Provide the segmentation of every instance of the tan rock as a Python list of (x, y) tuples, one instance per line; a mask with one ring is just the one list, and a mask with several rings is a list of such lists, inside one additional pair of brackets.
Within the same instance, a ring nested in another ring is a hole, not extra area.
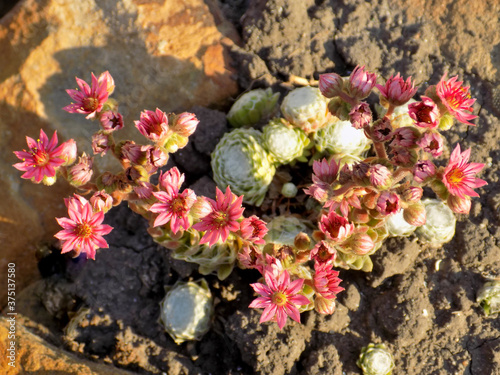
[[(222, 102), (238, 90), (231, 70), (225, 45), (237, 34), (221, 17), (214, 1), (209, 8), (203, 0), (158, 1), (130, 0), (96, 0), (69, 2), (60, 0), (22, 0), (0, 22), (0, 51), (2, 55), (2, 68), (0, 72), (0, 174), (0, 188), (3, 194), (0, 205), (0, 238), (2, 245), (0, 268), (4, 270), (8, 262), (16, 263), (17, 289), (33, 281), (37, 274), (33, 247), (40, 241), (51, 240), (59, 228), (54, 218), (66, 215), (62, 197), (70, 195), (70, 191), (62, 180), (53, 187), (37, 186), (18, 177), (22, 174), (11, 166), (18, 161), (11, 151), (26, 148), (25, 135), (37, 138), (41, 127), (50, 135), (57, 129), (60, 140), (72, 138), (84, 145), (79, 151), (90, 150), (90, 137), (98, 128), (97, 124), (87, 120), (82, 115), (70, 114), (61, 109), (71, 101), (64, 89), (76, 88), (75, 75), (90, 82), (90, 72), (98, 74), (108, 69), (117, 83), (113, 98), (120, 102), (120, 112), (124, 115), (125, 128), (119, 138), (137, 138), (139, 134), (133, 125), (142, 110), (159, 108), (165, 111), (184, 111), (195, 105), (207, 105)], [(5, 305), (5, 288), (0, 291), (0, 305)], [(101, 168), (113, 165), (107, 162), (101, 164)]]
[[(103, 364), (92, 362), (83, 358), (75, 356), (62, 350), (48, 343), (36, 335), (27, 330), (21, 323), (17, 321), (13, 332), (11, 329), (10, 321), (4, 317), (0, 317), (0, 350), (2, 354), (0, 358), (0, 373), (7, 375), (28, 374), (32, 373), (43, 374), (92, 375), (132, 375), (133, 373)], [(10, 332), (14, 333), (15, 337), (9, 336)], [(21, 318), (20, 314), (15, 318)]]

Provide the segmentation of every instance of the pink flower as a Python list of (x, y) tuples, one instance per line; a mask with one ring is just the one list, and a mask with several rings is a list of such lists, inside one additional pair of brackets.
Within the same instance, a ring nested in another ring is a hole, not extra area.
[(170, 228), (175, 235), (181, 227), (185, 230), (190, 227), (188, 216), (190, 210), (196, 199), (195, 193), (190, 189), (186, 189), (181, 193), (178, 192), (184, 180), (184, 174), (181, 175), (177, 168), (173, 167), (168, 171), (160, 175), (160, 187), (161, 191), (151, 193), (160, 201), (150, 206), (149, 211), (160, 214), (156, 218), (153, 225), (155, 227), (163, 225), (170, 222)]
[(154, 187), (152, 184), (146, 181), (139, 181), (135, 184), (137, 185), (132, 188), (137, 195), (139, 199), (144, 201), (146, 202), (150, 200), (153, 197)]
[(78, 162), (68, 169), (68, 182), (74, 186), (78, 187), (83, 185), (90, 181), (93, 174), (93, 169), (92, 171), (93, 163), (93, 158), (86, 155), (86, 153), (83, 153)]
[(321, 94), (327, 98), (332, 98), (339, 95), (342, 91), (343, 87), (343, 80), (339, 74), (333, 73), (327, 73), (325, 74), (320, 74), (319, 79), (319, 87)]
[(395, 76), (391, 76), (387, 81), (384, 87), (378, 83), (376, 86), (379, 90), (381, 94), (391, 105), (395, 106), (399, 106), (409, 101), (416, 93), (418, 88), (414, 88), (414, 83), (412, 82), (410, 76), (405, 82), (398, 72)]
[(86, 119), (95, 117), (96, 113), (100, 112), (109, 95), (108, 90), (108, 79), (102, 79), (100, 83), (93, 73), (91, 73), (91, 87), (83, 80), (77, 77), (76, 76), (76, 81), (81, 91), (70, 89), (66, 90), (67, 94), (75, 101), (62, 109), (70, 113), (76, 113), (87, 114)]
[(319, 241), (310, 252), (310, 259), (314, 259), (316, 262), (323, 263), (327, 263), (332, 264), (335, 259), (337, 254), (336, 250), (325, 241)]
[(326, 236), (328, 238), (333, 241), (338, 242), (342, 241), (352, 234), (354, 228), (354, 224), (349, 223), (347, 219), (337, 214), (333, 211), (329, 211), (328, 215), (322, 215), (318, 224), (319, 228)]
[(120, 113), (109, 110), (104, 112), (100, 115), (99, 120), (103, 129), (107, 131), (112, 132), (123, 128), (124, 124), (122, 115)]
[(291, 283), (289, 274), (286, 270), (277, 275), (271, 272), (265, 271), (264, 276), (266, 284), (259, 283), (249, 284), (260, 296), (248, 306), (252, 308), (265, 308), (260, 319), (260, 323), (266, 322), (274, 319), (281, 330), (285, 325), (287, 320), (287, 316), (300, 323), (300, 314), (297, 306), (305, 305), (310, 303), (309, 299), (303, 295), (299, 294), (302, 289), (304, 279), (298, 279)]
[(396, 147), (411, 148), (415, 146), (417, 139), (419, 135), (418, 131), (412, 127), (400, 127), (393, 132), (394, 139), (390, 144), (391, 147)]
[(469, 87), (462, 87), (462, 81), (457, 82), (458, 76), (453, 77), (446, 81), (446, 75), (445, 73), (436, 87), (436, 92), (449, 113), (459, 121), (469, 125), (475, 126), (476, 125), (467, 121), (478, 117), (472, 114), (473, 110), (472, 106), (476, 99), (472, 99), (470, 94)]
[(56, 174), (57, 168), (65, 163), (64, 144), (57, 147), (58, 139), (55, 131), (50, 141), (44, 131), (40, 129), (40, 138), (36, 141), (29, 137), (25, 137), (30, 151), (14, 151), (14, 154), (23, 162), (12, 165), (17, 169), (26, 172), (20, 177), (27, 179), (32, 179), (32, 182), (39, 183), (46, 178), (54, 178)]
[(369, 126), (372, 120), (372, 113), (369, 106), (366, 102), (361, 102), (352, 108), (349, 114), (349, 118), (351, 123), (353, 127), (357, 129), (361, 129), (367, 126)]
[(168, 136), (172, 134), (172, 130), (169, 128), (167, 115), (158, 108), (154, 111), (146, 110), (141, 113), (139, 121), (135, 121), (135, 125), (142, 135), (154, 142), (163, 142)]
[(146, 151), (146, 165), (152, 173), (153, 172), (165, 165), (166, 165), (169, 159), (169, 155), (162, 151), (161, 147), (148, 147)]
[(335, 299), (338, 293), (339, 293), (345, 289), (339, 286), (339, 285), (342, 280), (338, 278), (339, 272), (332, 269), (332, 264), (315, 262), (314, 269), (315, 267), (315, 274), (313, 278), (313, 282), (315, 291), (323, 297), (329, 299)]
[(421, 161), (417, 162), (413, 168), (413, 179), (420, 184), (424, 182), (430, 178), (435, 176), (436, 174), (436, 167), (432, 161), (428, 160), (419, 160)]
[(481, 179), (475, 177), (475, 175), (483, 169), (484, 164), (480, 163), (468, 163), (470, 155), (470, 148), (462, 153), (459, 143), (452, 153), (448, 164), (443, 173), (442, 180), (450, 194), (463, 198), (466, 196), (477, 197), (479, 196), (473, 189), (484, 186), (488, 183)]
[(219, 188), (216, 188), (216, 201), (209, 198), (207, 199), (211, 205), (211, 212), (206, 216), (202, 218), (200, 222), (193, 225), (193, 228), (200, 231), (206, 231), (199, 244), (208, 243), (210, 247), (217, 242), (219, 237), (224, 243), (228, 237), (230, 232), (235, 232), (240, 229), (240, 225), (238, 221), (245, 209), (241, 207), (243, 196), (238, 197), (232, 193), (229, 186), (228, 186), (224, 195)]
[(437, 127), (439, 125), (440, 115), (439, 110), (436, 104), (429, 98), (425, 96), (421, 96), (422, 101), (409, 104), (408, 107), (408, 114), (414, 121), (416, 126), (423, 128), (428, 128), (432, 129)]
[(261, 250), (253, 244), (249, 243), (243, 245), (242, 249), (238, 252), (237, 256), (238, 260), (243, 268), (250, 269), (258, 269), (262, 274), (265, 264)]
[(364, 66), (356, 66), (356, 67), (350, 76), (349, 81), (347, 88), (348, 92), (355, 98), (360, 100), (366, 98), (370, 93), (373, 88), (376, 84), (376, 74), (368, 72), (364, 70)]
[(408, 166), (412, 166), (417, 160), (417, 156), (416, 152), (412, 149), (407, 148), (403, 147), (393, 147), (391, 150), (391, 156), (390, 160), (397, 165)]
[(105, 155), (110, 148), (109, 143), (109, 135), (101, 131), (99, 131), (92, 135), (92, 149), (95, 155), (101, 153), (101, 157)]
[(441, 155), (443, 151), (443, 141), (442, 136), (438, 133), (431, 132), (427, 132), (417, 141), (417, 145), (423, 149), (426, 152), (430, 153), (432, 156), (437, 157)]
[(121, 144), (120, 151), (120, 159), (124, 162), (128, 162), (137, 165), (142, 165), (146, 161), (147, 151), (153, 146), (147, 145), (143, 145), (137, 144), (133, 141), (125, 141)]
[(305, 193), (311, 196), (320, 202), (325, 202), (327, 199), (330, 191), (332, 190), (330, 186), (337, 178), (339, 169), (338, 165), (333, 158), (329, 161), (325, 158), (321, 161), (314, 161), (313, 166), (313, 172), (312, 178), (313, 184), (308, 188), (303, 190)]
[(390, 215), (394, 214), (398, 212), (400, 208), (400, 198), (396, 193), (388, 191), (382, 192), (377, 201), (377, 205), (376, 207), (377, 211), (384, 215)]
[(188, 137), (193, 134), (196, 130), (199, 121), (194, 113), (183, 112), (175, 117), (171, 128), (174, 132), (184, 137)]
[(66, 253), (72, 250), (76, 251), (76, 257), (82, 252), (87, 253), (87, 258), (95, 259), (96, 248), (108, 248), (108, 245), (102, 236), (110, 233), (113, 228), (110, 226), (102, 223), (104, 219), (104, 213), (101, 211), (94, 212), (90, 203), (84, 198), (75, 194), (73, 198), (65, 199), (65, 204), (68, 209), (69, 218), (55, 218), (63, 229), (54, 236), (63, 242), (62, 249), (62, 253)]
[(240, 230), (243, 239), (247, 240), (255, 244), (265, 244), (265, 240), (262, 238), (267, 234), (268, 230), (265, 222), (260, 219), (255, 215), (252, 215), (251, 217), (243, 219), (240, 224)]
[(372, 139), (376, 142), (383, 142), (387, 141), (391, 139), (393, 135), (393, 129), (390, 121), (388, 117), (384, 117), (380, 119), (373, 123), (371, 130), (371, 135)]

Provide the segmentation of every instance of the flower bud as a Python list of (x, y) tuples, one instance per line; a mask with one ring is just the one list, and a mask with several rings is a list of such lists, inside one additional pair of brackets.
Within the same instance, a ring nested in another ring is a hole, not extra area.
[(372, 239), (368, 234), (364, 233), (358, 233), (353, 235), (346, 243), (341, 246), (347, 250), (349, 250), (354, 254), (362, 256), (367, 254), (373, 249), (375, 245)]
[(67, 141), (63, 143), (62, 143), (60, 147), (62, 148), (61, 156), (64, 158), (65, 162), (62, 166), (68, 166), (72, 164), (76, 161), (77, 155), (77, 146), (75, 140), (71, 139)]
[(403, 216), (405, 220), (411, 225), (418, 227), (424, 225), (426, 221), (426, 215), (425, 208), (421, 203), (416, 203), (411, 205), (403, 210)]
[(415, 231), (416, 227), (410, 224), (404, 219), (403, 215), (403, 211), (401, 208), (396, 214), (392, 215), (388, 218), (386, 222), (386, 226), (389, 236), (394, 237), (401, 236), (405, 237), (411, 235)]
[(461, 198), (457, 196), (449, 194), (447, 201), (448, 205), (453, 212), (460, 214), (469, 214), (471, 207), (471, 200), (469, 196), (464, 196), (464, 198)]
[(437, 180), (433, 180), (430, 185), (432, 189), (441, 200), (447, 200), (449, 194), (448, 190), (442, 181)]
[(212, 207), (206, 197), (202, 196), (197, 196), (196, 201), (192, 206), (190, 211), (190, 215), (192, 215), (195, 220), (200, 219), (207, 216), (208, 214), (212, 212)]
[(373, 88), (376, 84), (376, 74), (368, 72), (364, 70), (364, 66), (357, 66), (354, 70), (350, 76), (349, 81), (346, 88), (348, 92), (352, 97), (360, 100), (366, 98), (370, 93)]
[(104, 71), (106, 72), (101, 73), (98, 78), (98, 84), (100, 85), (104, 82), (105, 82), (106, 88), (108, 95), (110, 95), (114, 92), (115, 86), (115, 84), (114, 80), (110, 74), (109, 71)]
[(367, 223), (369, 222), (371, 218), (367, 210), (364, 209), (352, 208), (349, 214), (349, 220), (355, 223)]
[(329, 299), (325, 298), (318, 294), (317, 294), (314, 300), (314, 307), (317, 312), (321, 314), (328, 315), (332, 315), (335, 310), (336, 305), (335, 303), (335, 299)]
[(137, 165), (133, 165), (133, 166), (127, 168), (124, 172), (125, 176), (129, 182), (138, 182), (142, 180), (143, 181), (148, 178), (148, 174), (145, 168), (141, 166)]
[(72, 186), (78, 187), (83, 185), (90, 181), (93, 174), (93, 169), (92, 171), (93, 163), (93, 158), (86, 155), (86, 153), (83, 153), (78, 162), (68, 169), (68, 181)]
[(294, 246), (297, 250), (302, 251), (309, 250), (312, 242), (308, 234), (304, 232), (299, 232), (295, 237), (294, 242)]
[(357, 129), (361, 129), (369, 126), (372, 121), (372, 113), (369, 106), (366, 102), (362, 102), (357, 105), (353, 107), (349, 114), (349, 119), (353, 127)]
[(375, 187), (379, 189), (386, 189), (390, 187), (392, 183), (392, 174), (388, 168), (380, 164), (376, 164), (371, 166), (368, 173), (370, 179), (370, 183)]
[(319, 88), (323, 96), (327, 98), (332, 98), (339, 95), (342, 91), (344, 86), (342, 77), (335, 73), (329, 73), (325, 74), (320, 74), (319, 79)]
[(411, 202), (419, 202), (422, 197), (423, 193), (423, 189), (420, 187), (415, 186), (411, 186), (402, 191), (402, 199), (406, 202), (410, 203)]
[(92, 197), (89, 200), (94, 212), (101, 211), (104, 213), (108, 212), (112, 207), (113, 205), (113, 198), (103, 190), (94, 193)]
[(196, 130), (199, 121), (194, 113), (183, 112), (182, 114), (176, 115), (170, 125), (172, 130), (178, 134), (184, 137), (188, 137), (193, 134)]

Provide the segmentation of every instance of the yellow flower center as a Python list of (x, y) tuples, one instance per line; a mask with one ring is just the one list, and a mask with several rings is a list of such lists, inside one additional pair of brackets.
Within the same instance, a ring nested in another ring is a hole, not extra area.
[(462, 182), (462, 181), (464, 177), (464, 173), (456, 168), (448, 173), (446, 177), (449, 184), (452, 185), (456, 185)]
[(87, 238), (91, 236), (93, 231), (92, 232), (92, 228), (89, 224), (85, 223), (80, 223), (76, 228), (76, 233), (78, 237), (83, 238)]
[(90, 97), (83, 99), (83, 107), (85, 111), (93, 112), (98, 109), (99, 103), (98, 99)]
[(272, 303), (280, 307), (284, 306), (287, 302), (287, 295), (282, 292), (275, 292), (272, 297)]

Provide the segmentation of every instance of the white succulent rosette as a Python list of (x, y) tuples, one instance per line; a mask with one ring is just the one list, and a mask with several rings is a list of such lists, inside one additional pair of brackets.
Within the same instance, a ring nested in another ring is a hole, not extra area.
[(297, 159), (299, 161), (306, 162), (307, 160), (304, 154), (305, 151), (310, 142), (308, 136), (300, 129), (289, 126), (279, 119), (272, 120), (262, 129), (263, 133), (263, 145), (268, 150), (278, 163), (283, 164), (287, 164)]
[(163, 325), (165, 329), (177, 344), (190, 340), (198, 340), (209, 330), (211, 318), (213, 314), (213, 299), (207, 283), (203, 278), (197, 282), (179, 282), (169, 289), (165, 297), (160, 304), (161, 309), (160, 314), (160, 321)]
[(389, 216), (386, 222), (386, 227), (388, 231), (390, 237), (406, 237), (412, 234), (417, 228), (416, 226), (410, 224), (404, 219), (403, 214), (403, 209), (401, 209), (395, 214)]
[(279, 93), (273, 93), (269, 87), (268, 89), (255, 89), (241, 95), (232, 106), (226, 117), (231, 125), (236, 128), (246, 126), (251, 126), (257, 124), (261, 120), (271, 115), (274, 111), (280, 95)]
[(442, 200), (425, 198), (421, 201), (425, 208), (426, 214), (426, 223), (423, 225), (417, 228), (416, 233), (421, 240), (435, 246), (439, 246), (450, 241), (453, 237), (455, 233), (456, 218), (453, 212)]
[(480, 303), (486, 315), (492, 315), (490, 314), (500, 313), (500, 280), (494, 280), (485, 283), (478, 293), (476, 300), (479, 304)]
[(324, 126), (331, 117), (332, 117), (328, 109), (328, 100), (323, 96), (318, 88), (307, 86), (294, 89), (284, 99), (281, 105), (281, 111), (286, 120), (290, 122), (292, 125), (301, 129), (307, 134), (311, 133)]
[(229, 185), (233, 193), (237, 195), (244, 195), (243, 202), (258, 206), (262, 204), (269, 186), (274, 176), (276, 169), (273, 158), (266, 149), (262, 146), (263, 142), (262, 133), (255, 129), (248, 128), (237, 129), (225, 134), (221, 140), (217, 145), (212, 155), (211, 163), (214, 179), (219, 188), (224, 190)]
[(383, 344), (376, 344), (370, 343), (368, 346), (363, 348), (360, 357), (357, 362), (358, 367), (362, 369), (364, 375), (391, 375), (393, 369), (395, 365), (393, 358), (390, 352), (388, 352), (386, 346)]
[[(411, 126), (415, 126), (414, 120), (409, 116), (408, 111), (408, 105), (417, 101), (414, 99), (410, 99), (408, 102), (400, 106), (395, 107), (393, 113), (389, 117), (391, 122), (391, 126), (395, 129), (402, 127)], [(375, 107), (377, 113), (380, 118), (384, 117), (386, 112), (387, 112), (387, 108), (384, 108), (381, 104), (376, 104)]]
[(318, 151), (323, 152), (325, 151), (334, 154), (357, 156), (368, 150), (372, 142), (366, 136), (363, 129), (357, 129), (352, 126), (350, 121), (341, 121), (335, 118), (331, 121), (323, 128), (320, 129), (315, 133), (314, 138), (315, 146)]

